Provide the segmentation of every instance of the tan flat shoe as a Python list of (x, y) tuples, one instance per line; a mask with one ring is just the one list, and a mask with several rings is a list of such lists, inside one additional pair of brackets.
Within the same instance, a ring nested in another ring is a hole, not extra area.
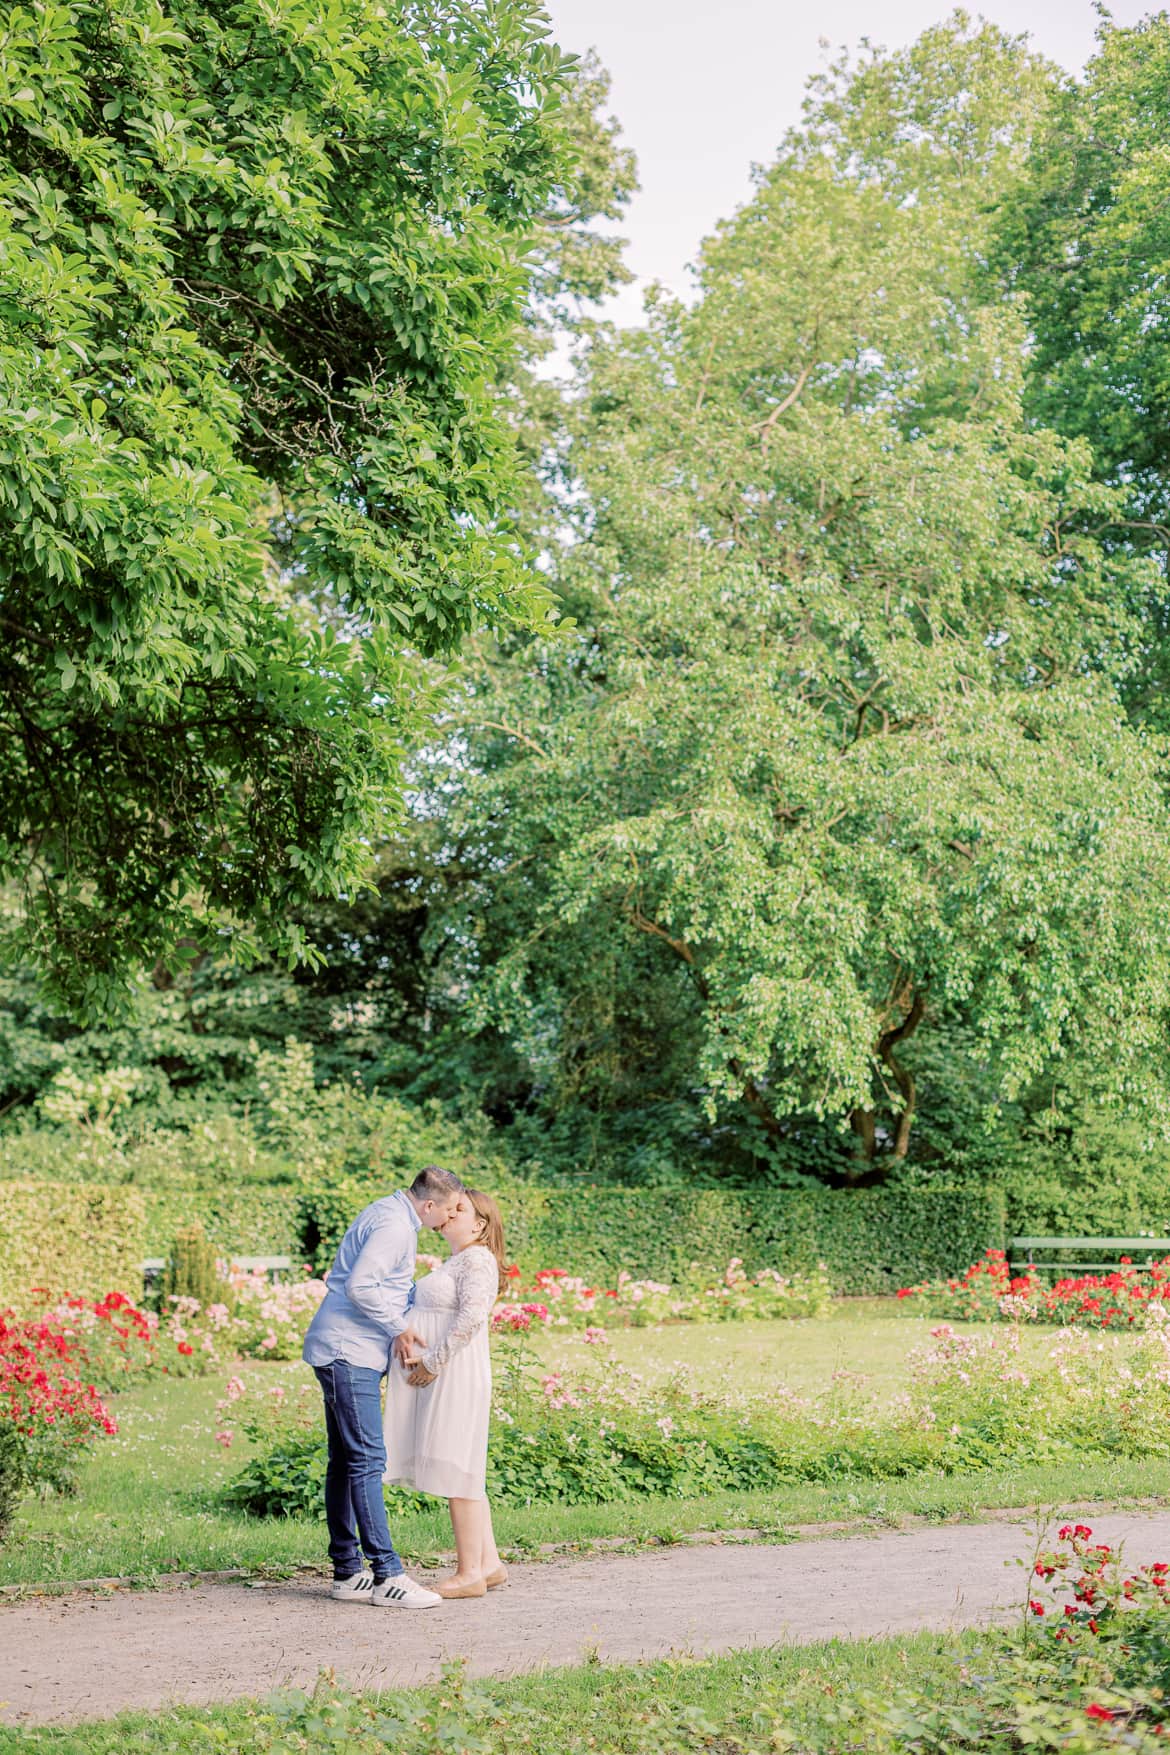
[(495, 1570), (485, 1575), (484, 1582), (488, 1590), (506, 1587), (509, 1582), (507, 1569), (502, 1565)]
[(474, 1598), (484, 1596), (488, 1588), (485, 1580), (481, 1578), (473, 1583), (467, 1584), (437, 1583), (434, 1588), (439, 1596), (446, 1599)]

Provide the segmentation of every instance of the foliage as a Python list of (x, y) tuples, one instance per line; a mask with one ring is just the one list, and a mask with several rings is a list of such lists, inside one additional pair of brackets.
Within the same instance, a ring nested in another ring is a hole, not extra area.
[[(1170, 398), (1170, 364), (1165, 333), (1162, 267), (1168, 245), (1166, 92), (1170, 87), (1170, 19), (1158, 12), (1125, 29), (1102, 15), (1096, 52), (1079, 80), (1067, 80), (1037, 140), (1018, 188), (999, 216), (995, 265), (1002, 284), (1025, 299), (1034, 342), (1029, 361), (1028, 402), (1036, 417), (1091, 443), (1097, 474), (1120, 487), (1125, 501), (1105, 535), (1117, 552), (1155, 554), (1163, 568), (1170, 537), (1170, 454), (1165, 435)], [(1140, 627), (1124, 695), (1134, 720), (1165, 730), (1170, 661), (1164, 593), (1136, 582), (1128, 604)]]
[(18, 707), (1, 777), (7, 834), (0, 865), (25, 883), (23, 918), (6, 921), (76, 1009), (97, 1009), (142, 959), (188, 960), (195, 945), (304, 947), (290, 907), (361, 879), (367, 839), (394, 800), (400, 740), (416, 722), (419, 683), (406, 652), (447, 652), (478, 619), (546, 618), (549, 593), (518, 561), (508, 518), (515, 450), (498, 385), (517, 349), (537, 219), (562, 183), (566, 146), (556, 113), (569, 73), (538, 8), (522, 0), (489, 11), (463, 2), (433, 11), (361, 3), (319, 14), (293, 0), (221, 10), (184, 0), (164, 18), (145, 0), (123, 9), (16, 7), (0, 37), (6, 281), (0, 300), (6, 414), (0, 492), (8, 511), (2, 566), (7, 663), (0, 684)]
[(1162, 744), (1128, 726), (1121, 695), (1137, 626), (1124, 604), (1163, 587), (1158, 569), (1106, 542), (1124, 499), (1095, 480), (1088, 446), (1034, 425), (1023, 406), (1026, 333), (1018, 312), (978, 290), (995, 202), (1014, 185), (1055, 79), (1017, 40), (958, 17), (904, 53), (834, 70), (746, 204), (703, 248), (700, 300), (692, 307), (657, 301), (644, 329), (597, 339), (570, 409), (561, 513), (573, 536), (554, 549), (554, 578), (577, 625), (568, 639), (477, 643), (419, 806), (450, 852), (429, 941), (428, 1001), (446, 1026), (436, 1046), (539, 1155), (547, 1132), (559, 1157), (634, 1158), (647, 1183), (664, 1184), (681, 1135), (691, 1166), (735, 1164), (741, 1179), (878, 1181), (909, 1156), (920, 1096), (914, 1043), (960, 1026), (979, 1068), (984, 1119), (1090, 1061), (1112, 1098), (1167, 1112), (1160, 1041), (1170, 993), (1157, 901), (1170, 874)]
[(1140, 1106), (1122, 1108), (1095, 1101), (1091, 1094), (1080, 1102), (1064, 1102), (1056, 1114), (1040, 1112), (1023, 1129), (990, 1173), (1005, 1194), (1009, 1235), (1170, 1235), (1170, 1204), (1165, 1197), (1170, 1179), (1170, 1154), (1160, 1132), (1157, 1117)]
[[(1081, 79), (1066, 81), (1040, 130), (1018, 188), (999, 216), (999, 266), (1025, 296), (1036, 340), (1031, 362), (1031, 400), (1038, 417), (1091, 443), (1099, 467), (1108, 478), (1127, 482), (1132, 517), (1145, 521), (1145, 535), (1161, 549), (1169, 503), (1170, 451), (1166, 441), (1167, 347), (1160, 316), (1163, 296), (1160, 275), (1169, 235), (1166, 220), (1166, 148), (1170, 141), (1163, 97), (1170, 83), (1170, 23), (1161, 13), (1124, 28), (1102, 20), (1096, 53)], [(1142, 524), (1118, 525), (1117, 540), (1143, 541)], [(1156, 700), (1143, 706), (1156, 713)]]
[(87, 1184), (0, 1181), (0, 1301), (20, 1306), (28, 1302), (33, 1288), (44, 1288), (58, 1295), (79, 1292), (101, 1295), (113, 1287), (140, 1285), (143, 1255), (144, 1205), (141, 1193), (135, 1189)]
[(208, 1238), (201, 1224), (195, 1223), (182, 1228), (172, 1240), (162, 1282), (162, 1293), (165, 1301), (181, 1297), (205, 1304), (216, 1301), (220, 1287), (215, 1246)]

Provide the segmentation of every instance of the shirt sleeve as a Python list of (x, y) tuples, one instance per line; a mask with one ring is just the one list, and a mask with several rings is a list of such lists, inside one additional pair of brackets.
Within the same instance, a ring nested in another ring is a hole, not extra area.
[(457, 1300), (455, 1316), (440, 1342), (423, 1354), (422, 1359), (427, 1369), (433, 1372), (440, 1370), (453, 1354), (467, 1345), (487, 1322), (499, 1292), (499, 1269), (494, 1255), (482, 1246), (474, 1245), (461, 1256), (456, 1288)]
[(346, 1281), (346, 1294), (353, 1304), (382, 1329), (391, 1338), (397, 1337), (407, 1327), (407, 1313), (414, 1293), (415, 1237), (412, 1229), (408, 1238), (402, 1220), (395, 1216), (376, 1226), (369, 1234)]

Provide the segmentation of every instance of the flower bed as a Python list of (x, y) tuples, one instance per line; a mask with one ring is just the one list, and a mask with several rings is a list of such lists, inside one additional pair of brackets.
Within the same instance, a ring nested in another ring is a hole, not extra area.
[(106, 1390), (126, 1387), (158, 1370), (171, 1375), (200, 1375), (233, 1361), (252, 1358), (292, 1359), (300, 1356), (305, 1330), (325, 1291), (324, 1281), (309, 1279), (271, 1284), (262, 1273), (235, 1272), (225, 1277), (223, 1297), (204, 1305), (191, 1297), (168, 1297), (160, 1314), (138, 1308), (123, 1293), (109, 1293), (101, 1301), (70, 1297), (46, 1307), (43, 1320), (64, 1335), (86, 1364), (87, 1373)]
[(602, 1288), (559, 1268), (542, 1269), (526, 1286), (519, 1268), (511, 1267), (492, 1324), (497, 1330), (514, 1331), (547, 1324), (585, 1329), (593, 1327), (637, 1327), (669, 1322), (705, 1322), (749, 1319), (770, 1320), (822, 1315), (830, 1303), (831, 1289), (824, 1270), (786, 1277), (769, 1268), (749, 1277), (740, 1258), (732, 1258), (718, 1279), (697, 1275), (690, 1286), (677, 1287), (621, 1272), (612, 1288)]
[(1140, 1267), (1123, 1257), (1118, 1269), (1107, 1274), (1067, 1277), (1048, 1284), (1033, 1270), (1021, 1275), (1013, 1275), (1003, 1250), (990, 1250), (958, 1278), (927, 1282), (898, 1290), (897, 1297), (912, 1311), (955, 1320), (995, 1320), (1047, 1322), (1067, 1327), (1110, 1328), (1144, 1328), (1150, 1311), (1163, 1311), (1170, 1303), (1170, 1258)]
[(197, 1300), (181, 1297), (169, 1299), (161, 1326), (174, 1342), (181, 1361), (178, 1368), (204, 1372), (226, 1362), (255, 1358), (284, 1360), (299, 1359), (307, 1326), (325, 1293), (325, 1282), (314, 1277), (273, 1283), (261, 1272), (250, 1273), (234, 1272), (225, 1277), (223, 1297), (202, 1307)]
[[(837, 1480), (844, 1475), (873, 1480), (928, 1474), (961, 1474), (1021, 1461), (1170, 1455), (1170, 1312), (1134, 1341), (1065, 1330), (1036, 1358), (1025, 1351), (1018, 1326), (966, 1336), (943, 1324), (910, 1356), (905, 1389), (889, 1406), (872, 1401), (863, 1378), (845, 1370), (816, 1398), (775, 1392), (765, 1401), (738, 1394), (705, 1395), (683, 1369), (666, 1382), (651, 1384), (616, 1360), (600, 1328), (586, 1330), (579, 1363), (551, 1372), (531, 1349), (523, 1327), (497, 1334), (496, 1387), (489, 1456), (489, 1492), (506, 1504), (599, 1503)], [(248, 1433), (256, 1453), (228, 1490), (229, 1502), (260, 1515), (321, 1514), (324, 1448), (319, 1399), (312, 1389), (268, 1397), (236, 1379), (219, 1411), (218, 1442), (228, 1445), (237, 1426)]]

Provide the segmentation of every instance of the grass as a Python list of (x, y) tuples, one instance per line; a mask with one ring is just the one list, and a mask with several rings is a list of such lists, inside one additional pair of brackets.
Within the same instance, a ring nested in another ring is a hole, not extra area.
[[(226, 1511), (216, 1503), (216, 1490), (248, 1454), (240, 1442), (226, 1455), (214, 1442), (214, 1404), (223, 1391), (219, 1375), (207, 1379), (163, 1380), (116, 1398), (119, 1438), (97, 1444), (83, 1466), (77, 1497), (25, 1503), (0, 1555), (0, 1584), (32, 1586), (127, 1574), (146, 1581), (181, 1570), (283, 1570), (324, 1561), (324, 1527), (310, 1520), (259, 1521)], [(843, 1476), (830, 1484), (800, 1484), (769, 1491), (591, 1507), (500, 1508), (496, 1522), (501, 1540), (515, 1553), (531, 1553), (547, 1543), (569, 1548), (595, 1541), (664, 1542), (698, 1531), (758, 1530), (781, 1540), (795, 1525), (973, 1517), (990, 1508), (1170, 1498), (1170, 1460), (1111, 1461), (1106, 1474), (1099, 1458), (956, 1475), (880, 1482)], [(824, 1388), (838, 1369), (866, 1377), (865, 1393), (884, 1400), (904, 1375), (906, 1353), (932, 1326), (916, 1318), (890, 1322), (875, 1307), (850, 1308), (823, 1321), (726, 1325), (627, 1332), (616, 1337), (618, 1354), (653, 1380), (687, 1363), (702, 1383), (738, 1385), (761, 1395), (781, 1383), (803, 1391)], [(433, 1511), (395, 1519), (395, 1540), (416, 1564), (451, 1543), (444, 1505)], [(249, 1381), (302, 1380), (303, 1366), (253, 1365), (240, 1372)], [(550, 1362), (583, 1347), (580, 1338), (550, 1335), (543, 1342)], [(1028, 1346), (1046, 1345), (1044, 1332), (1027, 1335)]]
[[(937, 1697), (956, 1683), (961, 1662), (992, 1636), (923, 1634), (892, 1639), (821, 1643), (793, 1649), (762, 1649), (696, 1661), (673, 1659), (640, 1666), (582, 1666), (477, 1685), (467, 1706), (478, 1721), (503, 1718), (508, 1726), (507, 1744), (553, 1755), (582, 1748), (631, 1751), (663, 1748), (661, 1722), (647, 1742), (648, 1720), (667, 1708), (674, 1721), (701, 1719), (722, 1737), (750, 1735), (753, 1710), (766, 1701), (782, 1702), (785, 1725), (805, 1731), (799, 1746), (817, 1746), (811, 1735), (838, 1698), (870, 1693), (885, 1698), (901, 1686), (928, 1689)], [(227, 1707), (130, 1714), (66, 1729), (0, 1729), (0, 1755), (196, 1755), (217, 1747), (246, 1754), (253, 1749), (253, 1706), (244, 1701)], [(378, 1700), (390, 1709), (452, 1697), (450, 1684), (440, 1688), (381, 1695)], [(327, 1746), (358, 1749), (356, 1738)], [(489, 1733), (482, 1748), (499, 1747)], [(449, 1746), (468, 1747), (462, 1738)]]
[[(660, 1326), (656, 1328), (615, 1330), (608, 1336), (618, 1361), (641, 1372), (650, 1385), (684, 1366), (691, 1371), (699, 1388), (764, 1395), (773, 1384), (810, 1396), (828, 1389), (836, 1374), (846, 1374), (865, 1398), (884, 1403), (905, 1385), (907, 1353), (928, 1340), (936, 1319), (891, 1315), (899, 1308), (894, 1299), (856, 1299), (836, 1301), (828, 1317), (782, 1321)], [(538, 1348), (553, 1366), (569, 1365), (590, 1350), (579, 1333), (551, 1330), (538, 1340)], [(1023, 1358), (1041, 1354), (1054, 1341), (1054, 1329), (1038, 1328), (1022, 1331)], [(987, 1325), (953, 1324), (961, 1332), (987, 1332)]]

